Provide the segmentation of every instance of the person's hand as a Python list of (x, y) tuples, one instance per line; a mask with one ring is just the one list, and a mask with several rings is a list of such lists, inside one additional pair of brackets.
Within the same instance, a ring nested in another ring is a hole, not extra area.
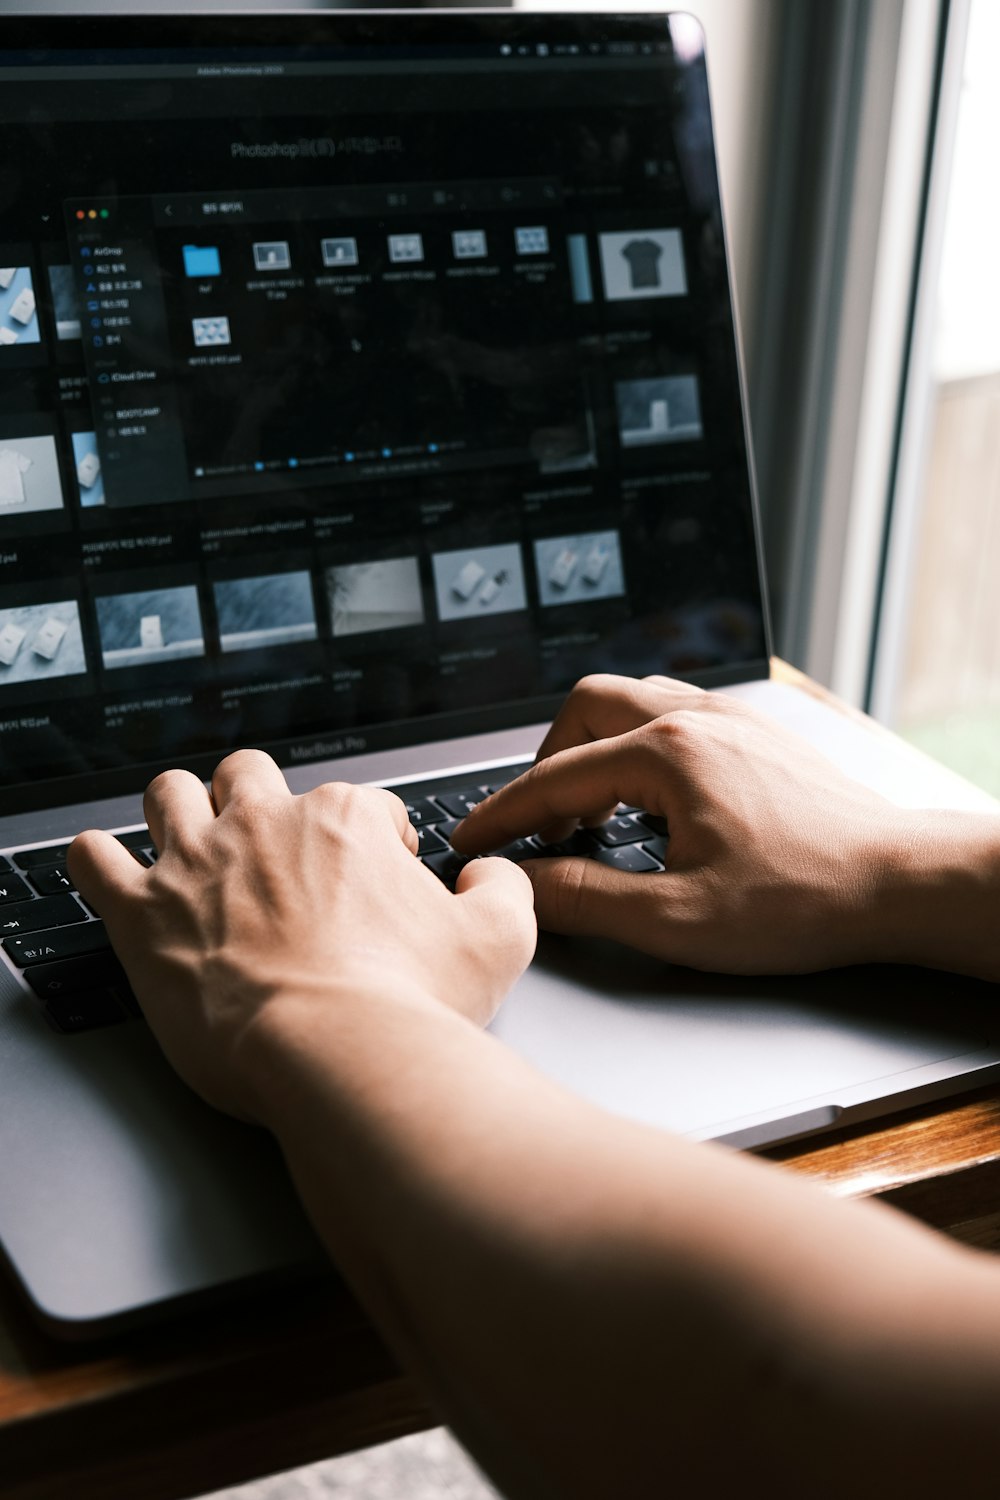
[(803, 971), (891, 956), (879, 899), (907, 842), (904, 813), (843, 774), (804, 741), (738, 701), (661, 677), (639, 680), (593, 675), (577, 685), (557, 717), (530, 770), (475, 808), (452, 835), (455, 849), (471, 855), (538, 832), (550, 843), (565, 837), (579, 822), (599, 824), (622, 802), (662, 816), (670, 830), (665, 871), (636, 875), (580, 858), (545, 858), (524, 863), (534, 889), (538, 925), (557, 932), (612, 937), (664, 959), (704, 969), (738, 972)]
[(209, 793), (196, 777), (181, 770), (160, 775), (146, 791), (145, 813), (159, 857), (153, 868), (142, 868), (113, 836), (95, 830), (79, 835), (69, 850), (68, 865), (78, 889), (103, 919), (150, 1024), (177, 1071), (210, 1103), (250, 1119), (260, 1111), (242, 1060), (244, 1040), (264, 1016), (293, 1003), (297, 1025), (308, 1025), (309, 1007), (353, 1007), (357, 1024), (363, 1024), (365, 999), (398, 1000), (400, 1004), (448, 1004), (484, 1025), (533, 954), (535, 935), (529, 883), (508, 860), (477, 861), (461, 874), (454, 896), (414, 858), (417, 841), (401, 801), (389, 791), (333, 783), (294, 797), (270, 756), (250, 750), (235, 753), (219, 764)]

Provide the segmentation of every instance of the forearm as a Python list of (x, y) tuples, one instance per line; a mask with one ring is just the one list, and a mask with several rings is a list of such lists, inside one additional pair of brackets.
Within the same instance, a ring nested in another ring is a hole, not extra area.
[[(363, 1007), (331, 1007), (317, 1030), (314, 1011), (298, 1034), (294, 1005), (259, 1043), (263, 1107), (320, 1234), (389, 1341), (511, 1499), (659, 1493), (673, 1479), (682, 1492), (699, 1477), (734, 1483), (751, 1450), (762, 1477), (784, 1475), (788, 1493), (827, 1493), (811, 1472), (810, 1453), (836, 1428), (858, 1447), (896, 1451), (910, 1411), (945, 1382), (958, 1392), (976, 1365), (957, 1300), (971, 1272), (967, 1257), (890, 1214), (835, 1204), (777, 1169), (615, 1120), (562, 1092), (473, 1026), (414, 997), (412, 1005), (371, 994)], [(909, 1330), (918, 1307), (925, 1326), (918, 1342), (919, 1378), (911, 1391)], [(951, 1309), (938, 1339), (927, 1307)], [(830, 1481), (846, 1483), (850, 1473), (830, 1460)], [(729, 1438), (718, 1441), (722, 1413)]]
[(897, 836), (885, 843), (882, 855), (882, 878), (873, 895), (870, 913), (871, 943), (877, 956), (886, 960), (915, 963), (1000, 982), (1000, 818), (945, 811), (900, 813)]

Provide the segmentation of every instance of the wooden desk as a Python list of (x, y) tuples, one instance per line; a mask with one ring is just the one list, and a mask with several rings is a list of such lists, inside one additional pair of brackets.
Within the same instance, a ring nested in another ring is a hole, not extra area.
[[(37, 1333), (7, 1287), (0, 1282), (0, 1493), (8, 1500), (177, 1500), (407, 1433), (437, 1421), (413, 1383), (402, 1376), (350, 1296), (332, 1279), (328, 1284), (297, 1289), (100, 1345), (77, 1348), (54, 1344)], [(819, 1179), (840, 1196), (877, 1196), (972, 1245), (1000, 1250), (1000, 1088), (992, 1088), (857, 1129), (762, 1153), (788, 1168)], [(779, 663), (774, 674), (808, 691), (822, 691)]]

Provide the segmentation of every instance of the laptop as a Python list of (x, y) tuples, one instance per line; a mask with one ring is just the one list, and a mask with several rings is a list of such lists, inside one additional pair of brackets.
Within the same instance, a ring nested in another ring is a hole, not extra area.
[[(88, 825), (117, 831), (142, 863), (156, 858), (141, 817), (141, 788), (162, 768), (181, 764), (205, 776), (231, 747), (258, 744), (277, 758), (296, 792), (332, 778), (389, 784), (408, 802), (430, 867), (450, 878), (449, 827), (465, 808), (524, 768), (564, 694), (584, 672), (665, 673), (738, 694), (797, 729), (846, 769), (899, 802), (995, 809), (990, 800), (894, 741), (768, 679), (770, 637), (701, 30), (688, 15), (284, 13), (100, 18), (51, 15), (7, 23), (0, 38), (0, 104), (7, 165), (0, 270), (0, 1242), (8, 1274), (52, 1334), (81, 1338), (324, 1265), (271, 1140), (206, 1108), (170, 1073), (129, 992), (100, 923), (75, 894), (64, 867), (66, 841)], [(571, 1088), (630, 1118), (743, 1146), (788, 1139), (973, 1086), (1000, 1072), (1000, 1035), (975, 982), (892, 969), (774, 981), (697, 976), (606, 945), (542, 938), (537, 958), (494, 1024), (499, 1037)], [(587, 853), (656, 878), (665, 842), (636, 809), (593, 838)]]

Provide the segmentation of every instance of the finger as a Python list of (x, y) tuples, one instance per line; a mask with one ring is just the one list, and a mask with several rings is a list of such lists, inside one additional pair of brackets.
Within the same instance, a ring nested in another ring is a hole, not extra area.
[(113, 920), (118, 909), (141, 885), (145, 878), (144, 869), (126, 848), (112, 835), (99, 830), (88, 830), (73, 840), (67, 852), (67, 868), (75, 886), (86, 901), (103, 917)]
[(411, 823), (405, 805), (398, 795), (386, 788), (372, 787), (370, 792), (387, 814), (407, 849), (414, 855), (418, 852), (419, 840), (416, 830)]
[(521, 867), (506, 859), (486, 858), (472, 861), (460, 871), (455, 884), (455, 893), (474, 926), (478, 941), (490, 945), (495, 956), (492, 968), (504, 993), (526, 967), (534, 954), (537, 932), (533, 909), (532, 887)]
[(191, 773), (179, 769), (165, 772), (155, 778), (146, 789), (143, 803), (144, 813), (153, 843), (160, 854), (164, 851), (171, 836), (181, 832), (197, 832), (214, 822), (215, 810), (208, 792), (203, 783)]
[(304, 794), (300, 800), (308, 803), (317, 825), (346, 834), (350, 830), (371, 849), (373, 840), (390, 839), (391, 843), (401, 842), (411, 854), (417, 854), (419, 843), (417, 833), (410, 823), (406, 808), (397, 795), (382, 787), (333, 781), (324, 783)]
[(539, 859), (524, 866), (534, 892), (536, 918), (541, 929), (568, 935), (588, 935), (611, 938), (658, 957), (669, 958), (671, 947), (671, 905), (683, 897), (682, 877), (665, 872), (640, 874), (621, 871), (584, 858)]
[(514, 839), (543, 830), (548, 838), (552, 829), (568, 821), (596, 818), (622, 801), (659, 812), (665, 768), (651, 768), (641, 729), (628, 734), (564, 750), (539, 762), (522, 775), (473, 809), (452, 833), (452, 845), (462, 854), (474, 854), (501, 847)]
[(538, 751), (536, 759), (541, 760), (563, 749), (623, 734), (677, 708), (689, 707), (708, 696), (703, 690), (671, 679), (659, 677), (640, 680), (608, 674), (592, 674), (577, 683), (555, 718)]
[(691, 700), (707, 696), (703, 690), (691, 684), (662, 674), (653, 673), (644, 675), (641, 682), (664, 689), (676, 694), (680, 698), (686, 698), (689, 704)]
[(212, 796), (218, 813), (233, 802), (263, 802), (292, 796), (283, 774), (271, 756), (262, 751), (254, 749), (242, 749), (226, 757), (217, 767), (212, 778)]

